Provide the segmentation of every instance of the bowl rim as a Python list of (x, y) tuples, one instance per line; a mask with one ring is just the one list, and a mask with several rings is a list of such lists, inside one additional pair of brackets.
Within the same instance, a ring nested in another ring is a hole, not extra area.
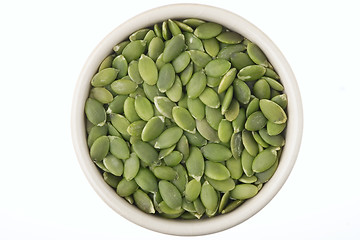
[[(186, 4), (170, 4), (148, 10), (122, 23), (106, 36), (95, 48), (89, 56), (82, 69), (75, 86), (73, 97), (71, 115), (71, 130), (73, 146), (80, 166), (90, 184), (96, 192), (112, 209), (123, 217), (140, 226), (158, 232), (172, 235), (187, 236), (203, 235), (218, 232), (235, 226), (245, 221), (254, 215), (267, 205), (282, 188), (293, 168), (300, 148), (303, 130), (303, 108), (298, 84), (289, 64), (282, 53), (267, 35), (254, 25), (242, 17), (230, 11), (217, 7), (201, 4), (184, 3)], [(170, 18), (175, 19), (191, 18), (190, 17), (216, 22), (228, 28), (241, 34), (259, 46), (264, 52), (280, 77), (288, 98), (288, 119), (286, 133), (286, 143), (284, 147), (277, 171), (270, 180), (254, 198), (248, 200), (240, 207), (229, 213), (208, 219), (192, 220), (167, 219), (144, 213), (116, 194), (114, 190), (104, 182), (102, 176), (90, 159), (89, 152), (86, 141), (86, 136), (84, 110), (84, 105), (90, 89), (90, 79), (96, 71), (101, 61), (112, 51), (112, 47), (129, 36), (133, 32), (139, 29)]]

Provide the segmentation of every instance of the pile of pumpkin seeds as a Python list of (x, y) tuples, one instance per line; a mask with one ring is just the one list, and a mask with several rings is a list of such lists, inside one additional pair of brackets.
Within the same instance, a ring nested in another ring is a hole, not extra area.
[(259, 192), (262, 187), (273, 175), (277, 168), (282, 149), (285, 143), (284, 134), (287, 118), (286, 112), (287, 98), (278, 75), (260, 48), (249, 40), (219, 24), (192, 18), (183, 20), (168, 20), (150, 27), (138, 30), (113, 48), (113, 53), (105, 58), (91, 81), (92, 88), (85, 104), (85, 111), (87, 119), (88, 146), (90, 150), (90, 156), (101, 172), (107, 184), (114, 188), (117, 194), (146, 213), (160, 215), (167, 218), (198, 219), (228, 213)]

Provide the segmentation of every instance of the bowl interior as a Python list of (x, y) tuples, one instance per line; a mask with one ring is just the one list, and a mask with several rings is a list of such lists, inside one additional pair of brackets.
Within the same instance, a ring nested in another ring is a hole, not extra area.
[[(176, 235), (202, 235), (217, 232), (234, 226), (248, 219), (259, 211), (275, 196), (287, 179), (295, 163), (301, 142), (303, 121), (301, 97), (295, 77), (288, 63), (280, 51), (275, 45), (263, 32), (243, 18), (229, 11), (214, 7), (196, 4), (176, 4), (161, 7), (147, 11), (127, 21), (119, 26), (102, 40), (90, 55), (81, 72), (74, 93), (72, 113), (72, 130), (73, 144), (81, 167), (91, 185), (101, 198), (113, 209), (127, 219), (143, 227), (159, 232)], [(270, 180), (254, 198), (248, 200), (241, 206), (230, 213), (207, 219), (195, 220), (172, 220), (146, 214), (128, 203), (116, 194), (114, 190), (105, 183), (102, 176), (90, 158), (86, 140), (84, 105), (90, 89), (90, 81), (102, 60), (111, 53), (113, 46), (125, 39), (136, 30), (169, 19), (198, 18), (218, 23), (242, 35), (257, 44), (265, 53), (279, 75), (288, 97), (288, 119), (286, 133), (286, 142), (277, 171)]]

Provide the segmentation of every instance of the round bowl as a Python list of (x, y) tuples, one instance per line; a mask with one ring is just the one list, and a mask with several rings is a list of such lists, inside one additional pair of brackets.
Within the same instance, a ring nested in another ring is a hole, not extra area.
[[(103, 39), (93, 51), (87, 60), (81, 72), (74, 92), (71, 123), (73, 144), (81, 167), (89, 182), (100, 197), (116, 212), (133, 223), (154, 231), (175, 235), (201, 235), (213, 233), (227, 229), (243, 222), (258, 212), (269, 203), (285, 183), (296, 161), (301, 142), (303, 127), (303, 117), (301, 97), (295, 77), (287, 61), (276, 45), (258, 28), (243, 18), (229, 11), (215, 7), (196, 4), (174, 4), (153, 9), (140, 14), (134, 17), (120, 25)], [(257, 195), (230, 213), (200, 220), (190, 220), (168, 219), (147, 214), (130, 204), (124, 199), (118, 196), (114, 190), (106, 184), (97, 168), (90, 158), (86, 138), (84, 106), (89, 93), (91, 79), (103, 59), (111, 53), (112, 47), (138, 29), (169, 19), (198, 18), (218, 23), (242, 35), (257, 44), (267, 56), (279, 75), (288, 97), (288, 119), (286, 133), (286, 141), (277, 171)]]

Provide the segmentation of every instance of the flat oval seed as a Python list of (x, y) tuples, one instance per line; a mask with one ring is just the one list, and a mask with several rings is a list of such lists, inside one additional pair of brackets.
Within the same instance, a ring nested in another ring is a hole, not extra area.
[(228, 109), (225, 113), (225, 117), (228, 121), (232, 121), (235, 120), (239, 113), (240, 107), (239, 102), (235, 99), (234, 98), (231, 102), (231, 103)]
[(236, 200), (232, 202), (227, 205), (221, 212), (221, 214), (225, 214), (230, 212), (237, 208), (239, 206), (245, 201), (243, 200)]
[(168, 206), (174, 209), (178, 209), (181, 208), (182, 202), (182, 197), (179, 191), (174, 184), (171, 183), (165, 180), (160, 180), (159, 183), (159, 189), (161, 196), (165, 202)]
[(173, 60), (178, 56), (184, 51), (186, 47), (185, 42), (185, 38), (183, 34), (179, 34), (170, 39), (167, 45), (165, 46), (163, 54), (163, 60), (166, 64), (167, 63)]
[(187, 138), (189, 143), (194, 146), (199, 147), (203, 146), (207, 144), (207, 140), (198, 132), (197, 131), (193, 134), (188, 132), (184, 132)]
[(205, 110), (206, 119), (209, 124), (213, 129), (218, 130), (218, 125), (219, 127), (220, 122), (223, 118), (223, 117), (219, 108), (217, 109), (211, 108), (207, 106), (206, 105)]
[(177, 144), (176, 148), (182, 155), (181, 160), (186, 160), (188, 158), (189, 154), (189, 143), (188, 139), (184, 134), (180, 139), (178, 143)]
[(213, 87), (214, 88), (219, 86), (221, 79), (221, 77), (213, 77), (207, 76), (207, 84), (209, 87)]
[(187, 93), (188, 97), (193, 99), (199, 97), (201, 93), (202, 93), (206, 86), (206, 76), (204, 72), (202, 71), (197, 71), (199, 72), (195, 72), (191, 78), (186, 86)]
[(211, 161), (217, 162), (221, 162), (229, 159), (232, 157), (232, 153), (231, 152), (228, 148), (221, 144), (214, 143), (210, 143), (201, 148), (203, 154), (205, 158)]
[(220, 100), (218, 94), (211, 88), (206, 87), (202, 93), (200, 94), (199, 99), (207, 106), (213, 108), (219, 108), (220, 104)]
[(89, 121), (96, 126), (102, 126), (105, 124), (106, 120), (106, 113), (104, 108), (102, 104), (96, 100), (91, 98), (88, 98), (85, 103), (85, 113)]
[(189, 50), (191, 60), (193, 61), (195, 65), (200, 66), (198, 67), (203, 68), (213, 59), (208, 54), (202, 51), (198, 50)]
[(250, 101), (250, 102), (247, 107), (246, 112), (246, 117), (248, 117), (253, 113), (259, 110), (260, 109), (259, 106), (259, 99), (255, 97)]
[(256, 141), (254, 139), (251, 133), (252, 132), (246, 131), (248, 130), (243, 130), (242, 133), (242, 141), (245, 148), (250, 155), (255, 157), (258, 153), (258, 145)]
[(105, 104), (109, 103), (113, 101), (113, 96), (106, 88), (100, 87), (95, 87), (91, 89), (90, 96), (91, 96), (95, 99), (101, 103)]
[(159, 159), (163, 159), (164, 158), (170, 154), (172, 153), (176, 146), (177, 145), (175, 145), (171, 146), (171, 147), (160, 150), (159, 155)]
[(118, 136), (118, 137), (122, 136), (114, 126), (109, 122), (107, 122), (108, 129), (109, 135), (114, 136)]
[(258, 132), (252, 132), (252, 134), (255, 140), (259, 145), (259, 147), (268, 148), (269, 146), (270, 145), (266, 143), (261, 137)]
[(151, 103), (150, 102), (146, 97), (140, 96), (136, 96), (135, 101), (135, 110), (139, 117), (145, 121), (149, 121), (154, 115), (154, 110)]
[(127, 129), (128, 134), (130, 134), (132, 136), (141, 136), (142, 132), (143, 129), (146, 124), (146, 122), (141, 120), (137, 120), (139, 121), (136, 121), (130, 124)]
[(254, 65), (255, 64), (247, 54), (243, 52), (236, 52), (238, 53), (233, 53), (230, 58), (232, 65), (238, 70), (239, 70), (245, 67), (250, 65)]
[(183, 158), (183, 154), (181, 152), (177, 151), (174, 151), (172, 152), (168, 155), (164, 157), (164, 161), (167, 166), (173, 167), (177, 165), (181, 162)]
[(109, 105), (107, 111), (107, 113), (123, 113), (124, 109), (124, 103), (127, 97), (126, 95), (116, 95), (113, 100)]
[(231, 124), (232, 123), (226, 120), (226, 119), (222, 119), (219, 125), (218, 132), (218, 134), (220, 141), (225, 142), (225, 143), (230, 141), (231, 137), (233, 133), (233, 129)]
[(206, 179), (210, 184), (211, 185), (218, 191), (223, 192), (227, 192), (233, 190), (235, 187), (235, 183), (233, 179), (229, 178), (228, 178), (224, 180), (215, 180), (208, 177)]
[(210, 182), (205, 181), (202, 186), (201, 189), (200, 198), (205, 208), (211, 211), (215, 211), (218, 205), (218, 200), (219, 202), (218, 196), (215, 190), (209, 183)]
[(221, 198), (220, 201), (218, 211), (218, 213), (221, 213), (223, 211), (227, 204), (230, 197), (230, 192), (228, 191), (229, 192), (225, 192)]
[(131, 122), (138, 121), (136, 120), (141, 120), (139, 116), (137, 114), (135, 108), (135, 99), (131, 97), (129, 97), (125, 100), (124, 105), (124, 114), (126, 118), (127, 119)]
[(149, 29), (142, 29), (138, 30), (130, 35), (129, 38), (130, 41), (140, 40), (144, 39), (145, 35), (148, 33)]
[(139, 187), (145, 191), (154, 193), (158, 191), (158, 186), (156, 177), (154, 175), (149, 169), (145, 168), (140, 168), (138, 173), (134, 179)]
[(280, 124), (276, 124), (269, 121), (267, 123), (267, 131), (270, 136), (274, 136), (279, 134), (285, 129), (286, 125), (286, 123)]
[(253, 61), (257, 64), (262, 65), (266, 67), (269, 65), (267, 59), (265, 55), (262, 51), (257, 45), (253, 43), (249, 43), (247, 46), (247, 52), (252, 60)]
[(138, 65), (138, 61), (134, 60), (130, 62), (128, 66), (128, 74), (131, 80), (138, 84), (142, 84), (144, 80), (142, 78), (139, 71)]
[(149, 30), (146, 34), (144, 38), (142, 39), (146, 41), (147, 45), (148, 47), (149, 45), (149, 44), (154, 37), (156, 37), (155, 32), (153, 30)]
[(261, 110), (266, 118), (270, 121), (276, 124), (281, 124), (286, 122), (287, 121), (287, 117), (285, 112), (281, 107), (281, 106), (274, 102), (270, 100), (265, 99), (261, 99), (259, 105)]
[(190, 62), (190, 54), (186, 51), (182, 53), (172, 61), (172, 64), (176, 73), (180, 73), (181, 72), (187, 67)]
[(221, 33), (223, 28), (220, 24), (209, 22), (205, 22), (207, 23), (202, 24), (196, 28), (194, 32), (195, 36), (196, 36), (201, 39), (209, 39), (215, 37)]
[(163, 201), (159, 203), (159, 207), (161, 212), (163, 213), (161, 214), (167, 214), (168, 218), (170, 215), (170, 218), (176, 218), (185, 211), (183, 210), (185, 209), (180, 208), (176, 209), (174, 209), (168, 206), (165, 201)]
[(140, 75), (143, 80), (148, 84), (150, 85), (154, 85), (157, 83), (158, 79), (158, 71), (155, 62), (149, 57), (143, 54), (142, 54), (139, 60), (138, 66)]
[(108, 130), (108, 126), (106, 125), (102, 126), (93, 126), (90, 131), (88, 135), (87, 144), (88, 142), (88, 147), (90, 148), (96, 139), (107, 134)]
[(174, 102), (178, 102), (181, 98), (183, 96), (182, 89), (182, 83), (179, 77), (176, 75), (174, 84), (173, 84), (171, 88), (166, 91), (166, 95), (170, 100)]
[(154, 26), (154, 31), (157, 37), (162, 38), (162, 32), (161, 28), (157, 22)]
[(237, 76), (240, 80), (247, 81), (251, 81), (256, 80), (260, 78), (264, 75), (266, 70), (265, 67), (264, 67), (260, 65), (250, 65), (243, 68), (238, 72)]
[(155, 106), (160, 113), (164, 116), (168, 118), (172, 119), (172, 109), (177, 105), (174, 103), (166, 97), (158, 96), (160, 97), (155, 97), (154, 100)]
[(228, 169), (222, 164), (217, 162), (207, 161), (205, 161), (205, 170), (204, 172), (207, 177), (217, 180), (225, 180), (230, 177), (230, 173)]
[(193, 62), (190, 62), (186, 68), (180, 73), (180, 78), (183, 86), (187, 85), (187, 84), (190, 80), (192, 76), (193, 72)]
[(249, 177), (245, 175), (243, 175), (240, 179), (239, 177), (239, 181), (243, 183), (255, 183), (257, 181), (257, 177), (253, 175)]
[(143, 83), (143, 89), (146, 97), (152, 102), (154, 102), (154, 98), (158, 96), (164, 96), (164, 94), (159, 91), (156, 85), (152, 85), (152, 86), (145, 83)]
[(241, 160), (239, 159), (231, 158), (226, 161), (226, 166), (230, 173), (231, 178), (234, 179), (239, 179), (243, 173), (242, 165), (241, 164)]
[(165, 21), (162, 24), (162, 36), (164, 40), (169, 40), (171, 36), (171, 33), (168, 27), (168, 23), (169, 22)]
[(183, 166), (184, 165), (179, 164), (172, 168), (177, 172), (177, 178), (171, 182), (177, 187), (177, 188), (181, 194), (183, 194), (185, 190), (186, 185), (188, 182), (188, 177), (187, 172)]
[(122, 54), (125, 58), (126, 58), (127, 62), (131, 62), (133, 60), (137, 59), (144, 53), (146, 46), (146, 41), (142, 40), (136, 40), (131, 42), (123, 49)]
[(253, 197), (258, 193), (258, 189), (255, 185), (249, 184), (238, 184), (240, 185), (236, 185), (235, 189), (230, 192), (232, 198), (239, 199), (239, 200), (248, 199)]
[(115, 128), (118, 132), (124, 135), (128, 135), (127, 129), (130, 124), (130, 122), (123, 116), (119, 114), (110, 114), (110, 117), (111, 123)]
[(112, 83), (116, 78), (118, 74), (118, 70), (114, 68), (106, 68), (102, 70), (95, 74), (91, 80), (91, 85), (95, 87), (102, 87)]
[(193, 34), (191, 33), (184, 33), (185, 39), (185, 43), (186, 45), (188, 50), (195, 50), (204, 51), (204, 49), (202, 41)]
[(206, 22), (200, 19), (192, 18), (188, 18), (190, 19), (184, 19), (183, 22), (188, 25), (195, 28), (199, 26), (204, 23)]
[(109, 150), (116, 158), (123, 159), (127, 159), (130, 157), (130, 153), (129, 148), (125, 140), (120, 137), (112, 136), (108, 136), (108, 137), (110, 141), (110, 146)]
[(237, 44), (241, 42), (244, 38), (244, 37), (239, 34), (235, 32), (227, 31), (228, 32), (223, 32), (216, 37), (217, 40), (223, 43), (230, 44)]
[(270, 100), (276, 103), (284, 109), (286, 108), (287, 104), (287, 98), (286, 94), (282, 94), (275, 96)]
[(244, 107), (243, 109), (242, 107), (239, 111), (239, 113), (236, 119), (232, 121), (232, 125), (235, 133), (242, 131), (244, 129), (246, 120), (246, 115)]
[(176, 177), (176, 171), (171, 168), (172, 167), (164, 166), (157, 166), (159, 167), (155, 167), (153, 170), (154, 175), (159, 179), (168, 180), (170, 181), (175, 179)]
[(142, 141), (138, 141), (134, 143), (133, 143), (132, 147), (137, 156), (144, 162), (149, 165), (150, 165), (153, 163), (158, 161), (158, 154), (156, 150), (148, 143)]
[(200, 181), (202, 176), (203, 176), (205, 166), (204, 165), (204, 159), (202, 154), (200, 150), (196, 147), (191, 147), (190, 150), (190, 154), (188, 158), (185, 162), (188, 173), (188, 175), (192, 177), (198, 181)]
[(262, 79), (260, 79), (254, 84), (253, 88), (253, 92), (256, 97), (260, 99), (270, 99), (271, 93), (270, 85), (268, 84), (266, 80)]
[(154, 146), (155, 148), (162, 149), (170, 147), (177, 143), (180, 139), (183, 133), (183, 131), (181, 128), (177, 127), (172, 127), (167, 129), (163, 132), (160, 135), (157, 139)]
[(221, 58), (223, 59), (230, 60), (230, 58), (232, 55), (232, 54), (246, 50), (246, 46), (243, 44), (236, 44), (234, 45), (230, 45), (223, 48), (219, 51), (217, 58)]
[(250, 115), (246, 121), (245, 126), (245, 128), (249, 131), (257, 131), (261, 129), (265, 126), (268, 121), (267, 120), (261, 111), (256, 111)]
[(242, 141), (242, 136), (240, 132), (236, 133), (232, 133), (234, 134), (231, 136), (230, 144), (230, 147), (232, 154), (235, 159), (240, 159), (241, 154), (244, 148)]
[(232, 68), (223, 76), (220, 82), (218, 89), (218, 93), (221, 93), (227, 90), (228, 88), (233, 82), (236, 76), (237, 71), (236, 68)]
[(136, 153), (131, 153), (130, 156), (130, 158), (126, 159), (124, 163), (124, 171), (123, 175), (126, 180), (129, 181), (133, 179), (137, 174), (139, 170), (140, 166), (140, 162), (138, 157), (137, 157)]
[(173, 36), (177, 35), (182, 33), (179, 27), (173, 20), (169, 19), (168, 21), (168, 25), (169, 29), (171, 32)]
[(199, 133), (206, 139), (212, 142), (218, 142), (221, 140), (219, 140), (217, 132), (212, 128), (206, 120), (207, 119), (203, 119), (201, 120), (196, 120), (196, 127)]
[(193, 29), (188, 25), (182, 22), (174, 20), (174, 21), (178, 26), (180, 29), (186, 32), (191, 32), (189, 33), (193, 32)]
[(163, 51), (165, 46), (164, 42), (162, 41), (160, 37), (154, 37), (150, 42), (148, 48), (148, 55), (152, 60), (156, 61), (156, 60), (160, 55)]
[(234, 88), (234, 94), (236, 99), (242, 104), (248, 104), (250, 100), (251, 92), (251, 91), (247, 84), (241, 80), (239, 79), (235, 79), (234, 82), (233, 86)]
[(117, 80), (111, 83), (111, 88), (115, 93), (123, 95), (129, 94), (133, 92), (137, 89), (138, 86), (137, 83), (136, 83), (131, 80), (130, 80), (123, 78), (124, 79)]
[(193, 99), (189, 98), (187, 98), (187, 101), (188, 109), (191, 114), (195, 119), (202, 120), (205, 116), (205, 106), (202, 101), (198, 98)]
[(231, 63), (228, 61), (224, 59), (213, 59), (215, 60), (211, 60), (205, 67), (205, 72), (207, 76), (216, 77), (220, 77), (224, 75), (230, 68), (231, 67)]
[(122, 175), (124, 170), (124, 166), (122, 160), (121, 160), (110, 154), (103, 159), (103, 163), (106, 168), (112, 174), (116, 176), (120, 176)]
[(109, 140), (107, 136), (101, 136), (95, 140), (90, 149), (90, 156), (92, 160), (100, 161), (103, 160), (108, 153), (109, 151)]
[(179, 127), (186, 131), (190, 133), (195, 133), (196, 129), (196, 124), (194, 119), (191, 115), (186, 109), (182, 107), (177, 106), (172, 109), (172, 115), (175, 122)]
[(113, 47), (113, 51), (118, 55), (122, 54), (123, 49), (131, 42), (129, 41), (124, 41), (119, 43)]
[(265, 76), (269, 77), (273, 79), (279, 80), (280, 78), (278, 74), (272, 69), (270, 68), (266, 68), (266, 71)]
[(119, 196), (124, 197), (132, 195), (138, 188), (138, 186), (134, 179), (129, 181), (124, 178), (118, 183), (118, 184), (116, 188), (116, 192)]
[(277, 158), (277, 151), (273, 149), (269, 148), (268, 148), (259, 153), (254, 159), (252, 165), (252, 167), (253, 171), (257, 173), (266, 171), (267, 170), (274, 164)]
[(233, 86), (230, 86), (227, 90), (223, 100), (222, 102), (221, 109), (221, 114), (224, 115), (228, 109), (230, 105), (233, 98)]
[(268, 77), (262, 77), (262, 79), (263, 79), (269, 84), (272, 89), (279, 91), (283, 91), (284, 89), (284, 87), (276, 80), (272, 78)]
[(257, 178), (257, 182), (256, 180), (255, 184), (267, 183), (266, 182), (270, 180), (270, 179), (274, 174), (277, 169), (279, 161), (277, 160), (269, 169), (263, 172), (257, 173), (255, 175)]
[(103, 175), (104, 181), (110, 186), (114, 188), (116, 188), (119, 183), (121, 179), (121, 177), (115, 176), (112, 174), (108, 172), (104, 172)]
[(141, 134), (141, 138), (143, 141), (148, 142), (157, 138), (163, 131), (165, 127), (165, 120), (163, 116), (155, 116), (148, 121), (144, 127), (142, 132)]
[(107, 56), (101, 63), (98, 69), (98, 71), (100, 71), (106, 68), (111, 68), (112, 66), (112, 62), (115, 56), (115, 55), (112, 54), (112, 55)]
[(285, 141), (282, 135), (271, 136), (268, 134), (266, 129), (264, 128), (260, 130), (259, 133), (262, 139), (267, 143), (272, 146), (279, 147), (284, 146), (285, 142)]
[(159, 76), (156, 84), (160, 92), (165, 92), (172, 87), (172, 86), (175, 81), (175, 72), (174, 68), (171, 63), (166, 63), (166, 64), (162, 66), (159, 72)]
[(121, 78), (127, 75), (128, 69), (128, 63), (123, 55), (118, 55), (120, 56), (115, 57), (112, 63), (112, 67), (118, 70), (118, 73), (117, 78)]
[(241, 160), (242, 168), (246, 176), (249, 177), (253, 175), (254, 173), (252, 167), (253, 162), (254, 158), (254, 157), (250, 155), (246, 149), (244, 149), (241, 155)]
[(195, 180), (197, 179), (193, 179), (186, 185), (185, 192), (185, 198), (190, 202), (192, 202), (196, 200), (200, 194), (201, 190), (201, 185), (200, 181)]
[(208, 53), (211, 57), (215, 58), (219, 52), (220, 48), (220, 45), (216, 38), (212, 38), (210, 39), (204, 39), (203, 41), (203, 45), (205, 49), (206, 53)]
[(136, 206), (141, 210), (146, 213), (154, 214), (155, 213), (155, 209), (152, 201), (148, 195), (144, 192), (141, 190), (139, 189), (135, 191), (133, 195)]

